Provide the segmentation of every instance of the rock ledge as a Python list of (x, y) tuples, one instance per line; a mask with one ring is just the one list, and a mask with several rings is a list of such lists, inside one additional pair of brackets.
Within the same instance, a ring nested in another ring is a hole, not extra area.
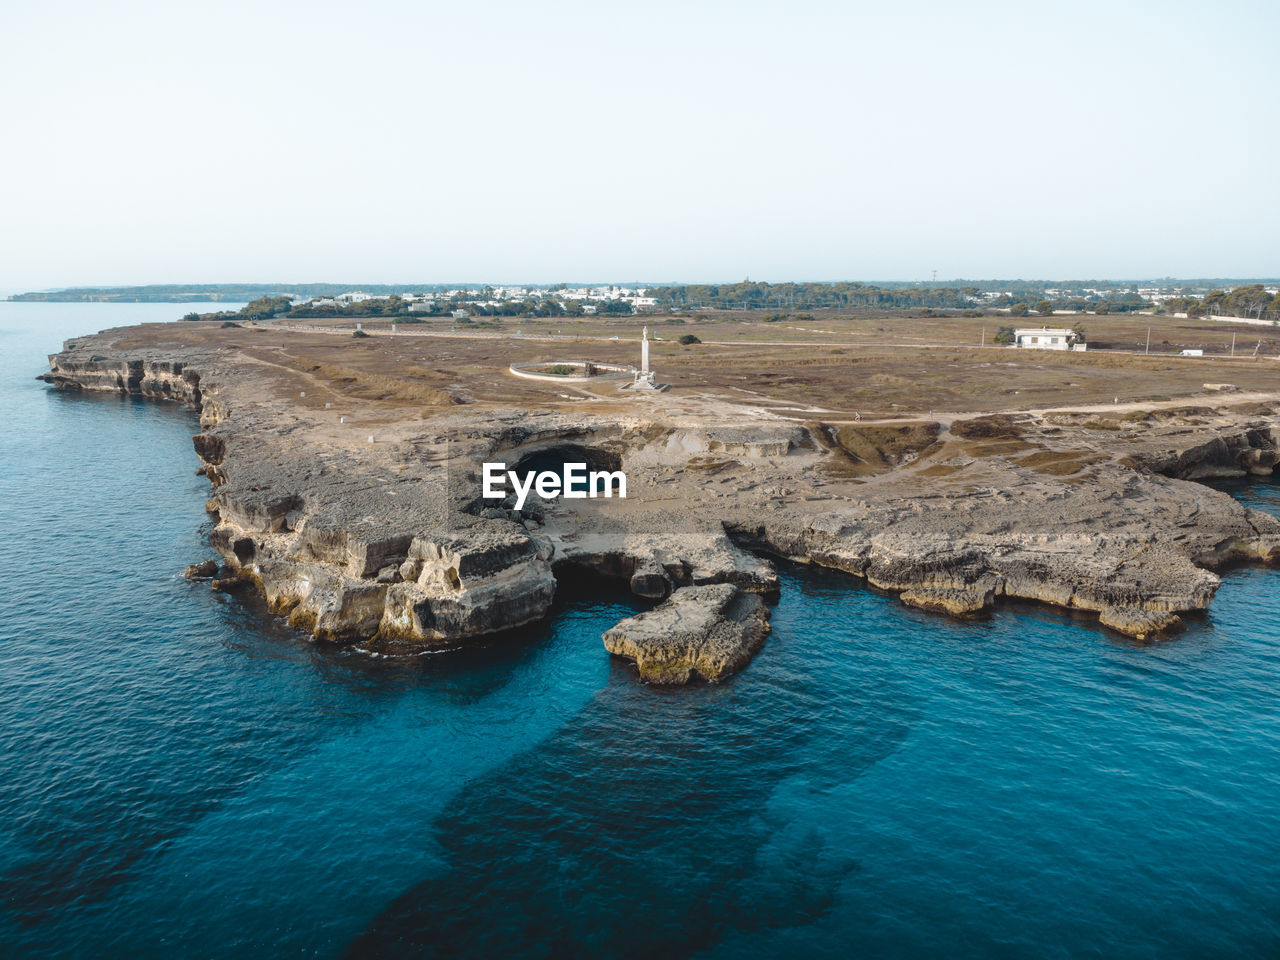
[(763, 644), (770, 631), (768, 607), (758, 595), (744, 592), (732, 583), (679, 588), (660, 606), (620, 622), (603, 635), (604, 647), (612, 654), (635, 661), (643, 682), (676, 686), (700, 679), (715, 683), (744, 668)]

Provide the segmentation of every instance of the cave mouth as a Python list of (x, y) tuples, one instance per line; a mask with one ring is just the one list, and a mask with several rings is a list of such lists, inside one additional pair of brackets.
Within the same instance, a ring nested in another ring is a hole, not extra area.
[[(569, 463), (585, 463), (587, 472), (600, 471), (614, 472), (622, 470), (622, 460), (620, 455), (610, 450), (573, 443), (563, 443), (526, 452), (516, 463), (507, 465), (509, 469), (522, 476), (530, 472), (538, 473), (546, 471), (562, 474), (564, 466)], [(585, 478), (580, 485), (575, 485), (574, 490), (588, 491)]]
[(256, 553), (256, 546), (253, 540), (248, 537), (243, 537), (234, 541), (232, 545), (232, 550), (240, 565), (244, 565), (249, 563), (253, 560)]
[(529, 451), (508, 468), (519, 473), (531, 471), (548, 471), (561, 472), (566, 463), (585, 463), (588, 470), (601, 470), (616, 471), (622, 468), (621, 456), (610, 450), (573, 443), (562, 443)]

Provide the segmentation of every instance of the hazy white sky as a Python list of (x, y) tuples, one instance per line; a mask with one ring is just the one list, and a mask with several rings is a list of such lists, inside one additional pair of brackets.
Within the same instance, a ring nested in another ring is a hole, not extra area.
[(418, 2), (0, 2), (0, 289), (29, 289), (84, 283), (303, 281), (893, 279), (1019, 277), (1244, 276), (1280, 274), (1280, 4), (1273, 0), (1042, 2), (904, 0), (867, 2)]

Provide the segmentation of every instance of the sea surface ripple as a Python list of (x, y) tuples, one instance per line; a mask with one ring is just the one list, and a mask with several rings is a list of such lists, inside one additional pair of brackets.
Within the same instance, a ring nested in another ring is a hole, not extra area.
[[(548, 623), (474, 651), (394, 661), (314, 646), (256, 606), (182, 580), (183, 565), (209, 556), (189, 410), (136, 400), (59, 394), (31, 380), (63, 338), (126, 323), (174, 318), (180, 305), (0, 304), (0, 955), (12, 957), (659, 957), (1274, 957), (1280, 954), (1280, 576), (1251, 567), (1228, 573), (1211, 611), (1176, 639), (1149, 646), (1128, 642), (1089, 622), (1030, 606), (1004, 607), (989, 619), (961, 624), (912, 611), (840, 574), (786, 567), (772, 637), (747, 671), (726, 684), (669, 691), (639, 685), (603, 652), (599, 634), (641, 602), (602, 583), (566, 584)], [(1255, 482), (1232, 490), (1245, 503), (1280, 514), (1280, 485)]]

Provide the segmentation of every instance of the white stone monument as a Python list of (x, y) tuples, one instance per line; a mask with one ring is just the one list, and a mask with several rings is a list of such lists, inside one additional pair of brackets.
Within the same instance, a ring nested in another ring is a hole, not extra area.
[(634, 383), (632, 385), (633, 389), (643, 389), (650, 390), (657, 389), (656, 374), (649, 369), (649, 342), (647, 326), (644, 326), (642, 337), (641, 368), (635, 375)]

